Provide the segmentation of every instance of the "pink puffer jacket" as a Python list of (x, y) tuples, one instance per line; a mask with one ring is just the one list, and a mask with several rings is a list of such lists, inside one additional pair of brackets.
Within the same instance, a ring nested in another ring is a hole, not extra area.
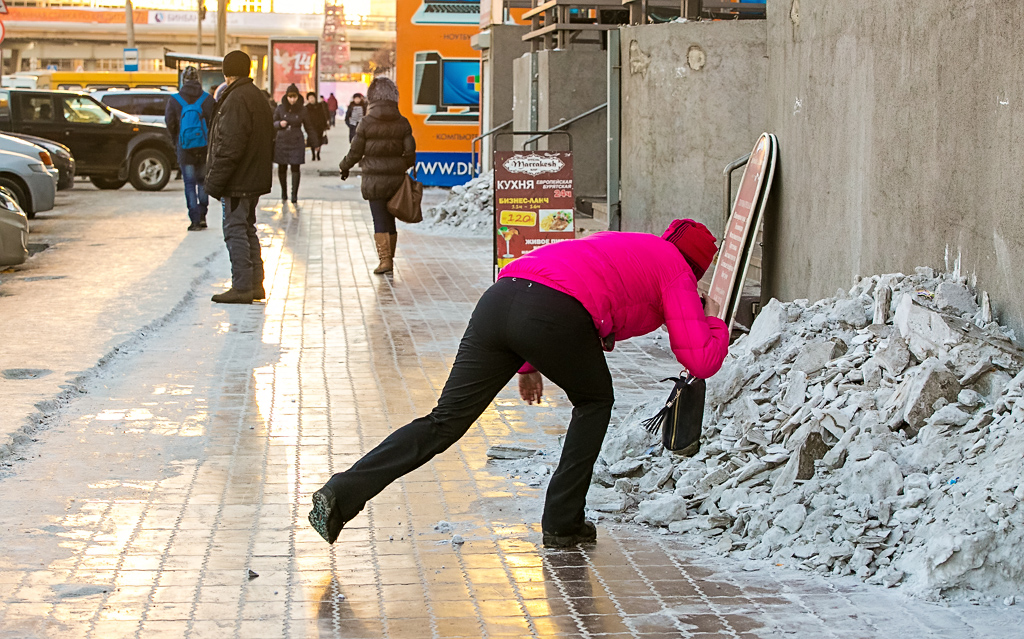
[[(693, 375), (699, 378), (709, 378), (718, 371), (728, 351), (729, 335), (725, 323), (715, 317), (705, 317), (693, 271), (675, 246), (655, 235), (642, 233), (602, 232), (582, 239), (559, 242), (538, 248), (513, 261), (500, 271), (499, 278), (516, 277), (533, 281), (566, 293), (581, 302), (593, 318), (600, 337), (612, 336), (618, 341), (648, 333), (665, 324), (670, 336), (670, 346), (678, 361)], [(528, 363), (520, 372), (533, 372)]]

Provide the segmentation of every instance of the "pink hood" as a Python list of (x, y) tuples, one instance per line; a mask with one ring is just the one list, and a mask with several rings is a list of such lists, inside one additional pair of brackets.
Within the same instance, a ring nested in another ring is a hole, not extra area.
[(643, 233), (601, 232), (583, 239), (564, 241), (540, 247), (513, 261), (500, 271), (499, 278), (517, 277), (540, 283), (565, 293), (580, 301), (593, 318), (601, 338), (611, 335), (618, 341), (648, 333), (665, 324), (670, 336), (670, 346), (678, 361), (693, 375), (699, 378), (709, 378), (718, 371), (728, 351), (729, 335), (725, 323), (714, 317), (705, 317), (693, 272), (675, 246), (657, 236)]

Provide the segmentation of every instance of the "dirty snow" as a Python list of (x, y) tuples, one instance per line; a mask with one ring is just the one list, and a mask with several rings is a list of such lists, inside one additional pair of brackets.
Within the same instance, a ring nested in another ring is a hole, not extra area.
[(463, 185), (453, 186), (444, 202), (425, 209), (423, 221), (413, 227), (415, 231), (435, 235), (442, 235), (460, 237), (489, 237), (493, 226), (493, 172), (488, 172)]
[[(988, 601), (1020, 599), (1024, 588), (1024, 432), (1024, 354), (1014, 345), (1012, 332), (992, 322), (988, 295), (975, 296), (964, 279), (919, 267), (914, 275), (892, 274), (863, 279), (849, 291), (821, 301), (769, 302), (747, 334), (735, 342), (720, 372), (709, 381), (701, 452), (689, 459), (662, 450), (659, 435), (648, 434), (639, 423), (660, 409), (669, 387), (633, 409), (607, 436), (587, 502), (594, 516), (664, 527), (725, 556), (770, 562), (833, 575), (848, 575), (927, 598), (948, 597)], [(668, 346), (662, 331), (646, 339)]]

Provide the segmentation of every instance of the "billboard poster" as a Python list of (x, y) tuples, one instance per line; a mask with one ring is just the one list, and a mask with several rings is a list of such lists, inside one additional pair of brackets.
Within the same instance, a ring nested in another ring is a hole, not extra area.
[(472, 176), (471, 141), (479, 134), (480, 68), (480, 53), (472, 49), (469, 39), (480, 30), (480, 0), (401, 0), (397, 4), (396, 80), (400, 95), (399, 110), (410, 121), (417, 144), (417, 178), (426, 185), (449, 187), (467, 182)]
[(318, 94), (319, 44), (318, 39), (304, 38), (271, 38), (269, 48), (271, 53), (270, 76), (270, 89), (274, 100), (280, 103), (289, 85), (294, 83), (303, 97), (310, 91)]
[(575, 237), (573, 182), (573, 161), (571, 152), (504, 151), (494, 153), (495, 263), (499, 269), (516, 258), (540, 246)]

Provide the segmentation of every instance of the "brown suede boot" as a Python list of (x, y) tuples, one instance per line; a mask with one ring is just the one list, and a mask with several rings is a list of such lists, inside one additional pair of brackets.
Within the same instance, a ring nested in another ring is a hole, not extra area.
[(373, 270), (374, 274), (381, 274), (393, 271), (393, 264), (391, 252), (389, 233), (374, 233), (375, 246), (380, 260), (379, 266)]
[(389, 238), (390, 242), (390, 255), (393, 260), (396, 255), (397, 236), (397, 232), (395, 233), (391, 233)]

